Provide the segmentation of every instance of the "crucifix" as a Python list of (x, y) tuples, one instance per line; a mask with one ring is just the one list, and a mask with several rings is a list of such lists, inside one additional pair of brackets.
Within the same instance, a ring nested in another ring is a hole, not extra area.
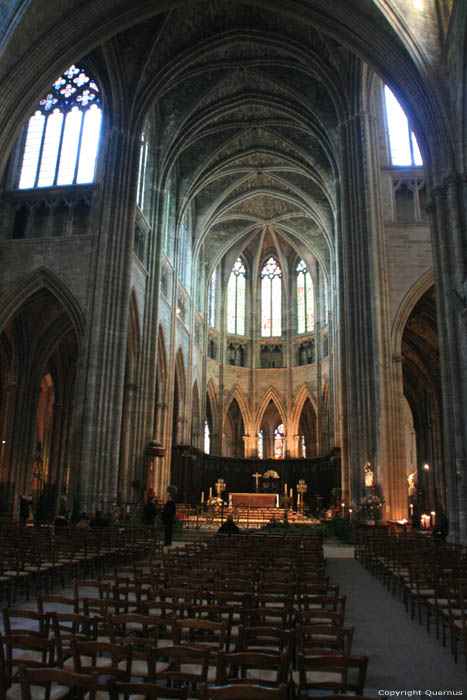
[(254, 473), (251, 477), (255, 478), (256, 491), (257, 493), (259, 489), (259, 480), (262, 476), (262, 474), (258, 472)]

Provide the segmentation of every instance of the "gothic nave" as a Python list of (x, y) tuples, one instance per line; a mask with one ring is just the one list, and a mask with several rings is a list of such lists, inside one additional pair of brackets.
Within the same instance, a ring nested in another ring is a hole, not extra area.
[[(409, 519), (413, 512), (446, 512), (452, 541), (467, 542), (467, 371), (466, 50), (467, 4), (462, 0), (149, 1), (13, 0), (2, 5), (0, 64), (0, 154), (1, 190), (0, 249), (0, 430), (1, 508), (17, 518), (20, 494), (31, 493), (36, 504), (45, 493), (56, 507), (64, 496), (82, 510), (133, 503), (149, 492), (163, 500), (168, 483), (179, 486), (179, 497), (194, 504), (222, 472), (206, 476), (213, 457), (247, 475), (235, 488), (254, 491), (253, 472), (261, 472), (261, 457), (295, 491), (299, 474), (313, 492), (313, 466), (339, 455), (338, 481), (345, 504), (356, 508), (368, 491), (384, 499), (383, 520)], [(177, 458), (184, 453), (185, 486), (178, 481)]]

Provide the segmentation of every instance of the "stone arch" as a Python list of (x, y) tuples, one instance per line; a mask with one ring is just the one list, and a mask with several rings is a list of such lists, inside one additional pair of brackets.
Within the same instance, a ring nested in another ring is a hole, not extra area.
[(199, 391), (198, 386), (198, 382), (196, 378), (193, 384), (192, 397), (191, 428), (191, 445), (198, 448), (202, 447), (201, 440), (202, 442), (201, 417), (201, 408)]
[(256, 418), (255, 433), (257, 434), (261, 426), (263, 416), (271, 400), (275, 405), (281, 418), (283, 424), (287, 426), (287, 412), (283, 402), (277, 391), (274, 387), (270, 386), (263, 396), (256, 413)]
[(317, 456), (318, 449), (317, 428), (317, 405), (316, 398), (311, 393), (307, 385), (303, 384), (298, 393), (293, 408), (291, 420), (289, 422), (289, 428), (293, 441), (293, 445), (289, 439), (289, 448), (292, 454), (297, 457), (302, 457), (302, 448), (301, 441), (303, 436), (305, 442), (307, 458)]
[(223, 440), (224, 444), (223, 455), (234, 457), (245, 457), (245, 435), (248, 431), (248, 427), (250, 423), (249, 410), (244, 396), (238, 386), (235, 386), (229, 394), (226, 404), (223, 420)]
[(425, 272), (410, 288), (400, 303), (392, 326), (391, 336), (393, 353), (399, 355), (401, 351), (402, 336), (410, 315), (415, 305), (427, 290), (434, 285), (434, 274), (432, 269)]
[(186, 420), (186, 377), (184, 357), (182, 349), (178, 348), (175, 359), (174, 380), (173, 413), (172, 434), (172, 446), (179, 444), (183, 444), (186, 440), (185, 432)]
[(0, 313), (0, 331), (31, 296), (43, 287), (51, 292), (59, 301), (66, 310), (72, 321), (78, 341), (82, 342), (85, 325), (85, 317), (80, 305), (76, 298), (66, 285), (50, 270), (46, 266), (41, 266), (28, 275), (17, 279), (8, 292), (3, 295), (2, 306)]
[[(14, 299), (10, 293), (5, 310), (1, 335), (0, 402), (0, 415), (2, 419), (3, 461), (4, 468), (1, 477), (6, 485), (12, 509), (17, 505), (19, 493), (33, 491), (38, 519), (52, 519), (60, 494), (68, 493), (70, 477), (71, 449), (75, 399), (76, 376), (79, 357), (79, 340), (71, 314), (61, 299), (60, 286), (47, 275), (37, 274), (26, 285), (29, 295), (22, 288)], [(50, 284), (41, 284), (46, 276)]]
[(135, 444), (136, 436), (132, 428), (135, 423), (138, 397), (137, 388), (138, 359), (141, 345), (138, 305), (135, 290), (130, 291), (127, 339), (127, 347), (125, 367), (125, 377), (123, 393), (121, 430), (120, 441), (119, 466), (117, 485), (118, 495), (127, 497), (131, 494), (130, 485), (135, 475), (131, 473), (131, 465), (135, 465)]

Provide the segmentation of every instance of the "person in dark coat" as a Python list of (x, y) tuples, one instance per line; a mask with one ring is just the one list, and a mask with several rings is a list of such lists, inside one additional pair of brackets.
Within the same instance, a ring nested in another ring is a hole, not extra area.
[(31, 511), (32, 497), (27, 497), (23, 494), (20, 498), (20, 509), (19, 514), (20, 521), (23, 525), (28, 521)]
[(143, 524), (148, 525), (154, 525), (157, 513), (157, 509), (153, 497), (149, 497), (143, 508), (142, 519)]
[(90, 520), (90, 527), (93, 528), (98, 528), (105, 527), (107, 523), (105, 519), (102, 516), (102, 511), (98, 510), (95, 514), (94, 518)]
[(232, 515), (228, 515), (226, 521), (222, 524), (218, 530), (218, 533), (231, 535), (240, 532), (239, 528), (235, 523)]
[(164, 525), (165, 535), (165, 540), (164, 545), (169, 547), (172, 543), (172, 534), (173, 522), (176, 512), (176, 506), (171, 494), (168, 494), (167, 500), (164, 506), (162, 513), (162, 521)]

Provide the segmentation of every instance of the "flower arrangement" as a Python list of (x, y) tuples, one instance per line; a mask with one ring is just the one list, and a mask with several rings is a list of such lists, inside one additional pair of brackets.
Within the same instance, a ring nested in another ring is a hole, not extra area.
[(356, 509), (362, 519), (372, 518), (376, 523), (381, 517), (384, 503), (385, 505), (385, 500), (377, 496), (364, 497), (358, 505)]

